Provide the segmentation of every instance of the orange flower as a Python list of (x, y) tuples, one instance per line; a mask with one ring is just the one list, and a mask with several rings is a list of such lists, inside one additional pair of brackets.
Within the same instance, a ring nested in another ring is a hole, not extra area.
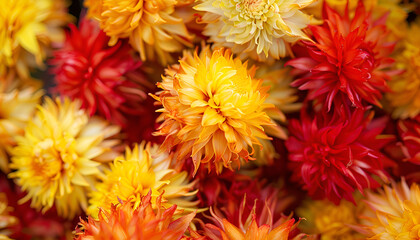
[(102, 209), (100, 211), (99, 220), (95, 220), (89, 216), (88, 221), (81, 220), (79, 227), (76, 231), (76, 240), (109, 240), (113, 239), (148, 240), (175, 240), (181, 238), (195, 215), (195, 213), (191, 213), (175, 220), (173, 217), (177, 206), (173, 205), (169, 208), (165, 210), (161, 205), (161, 196), (156, 199), (157, 211), (152, 207), (151, 198), (151, 192), (142, 199), (141, 205), (137, 209), (133, 209), (132, 205), (130, 201), (120, 203), (111, 207), (111, 211), (107, 212)]

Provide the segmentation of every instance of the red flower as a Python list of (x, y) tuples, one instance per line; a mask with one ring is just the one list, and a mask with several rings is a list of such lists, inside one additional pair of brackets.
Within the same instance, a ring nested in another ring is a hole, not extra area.
[(391, 136), (379, 135), (385, 127), (385, 118), (373, 120), (373, 112), (365, 116), (364, 111), (358, 109), (351, 113), (343, 107), (334, 114), (317, 114), (312, 119), (304, 112), (299, 120), (291, 120), (289, 125), (290, 137), (286, 142), (286, 146), (289, 152), (289, 166), (293, 172), (292, 180), (300, 182), (312, 197), (316, 199), (322, 199), (327, 198), (337, 205), (342, 198), (355, 202), (352, 195), (356, 188), (361, 192), (366, 188), (376, 188), (381, 185), (371, 176), (376, 175), (386, 181), (387, 177), (384, 168), (393, 163), (379, 151), (383, 146), (394, 138)]
[(402, 120), (398, 122), (398, 131), (402, 142), (402, 146), (401, 146), (403, 154), (405, 158), (404, 160), (420, 165), (420, 114), (414, 119)]
[(123, 127), (127, 124), (127, 116), (132, 115), (140, 115), (145, 112), (141, 104), (147, 96), (145, 92), (145, 88), (154, 88), (153, 84), (147, 82), (144, 77), (139, 71), (140, 61), (135, 60), (131, 54), (131, 48), (127, 41), (119, 41), (112, 47), (108, 46), (109, 37), (103, 32), (99, 28), (94, 22), (86, 19), (82, 19), (78, 30), (75, 25), (70, 25), (70, 31), (67, 36), (64, 47), (54, 53), (55, 58), (51, 61), (54, 66), (53, 72), (56, 74), (56, 89), (60, 95), (78, 99), (82, 101), (83, 106), (91, 115), (98, 114)]
[(393, 50), (395, 44), (386, 42), (388, 31), (385, 25), (386, 17), (373, 21), (370, 12), (366, 12), (363, 4), (360, 0), (354, 18), (350, 19), (348, 11), (342, 17), (325, 3), (324, 8), (324, 22), (322, 26), (309, 26), (314, 36), (314, 42), (303, 42), (306, 46), (307, 56), (294, 59), (286, 63), (298, 69), (295, 71), (303, 74), (302, 78), (295, 81), (291, 85), (303, 90), (309, 90), (308, 100), (317, 100), (330, 110), (333, 103), (338, 107), (342, 104), (349, 104), (349, 100), (353, 106), (362, 107), (367, 103), (380, 106), (379, 100), (382, 96), (382, 92), (387, 91), (388, 87), (386, 82), (394, 72), (387, 70), (394, 61), (388, 57)]

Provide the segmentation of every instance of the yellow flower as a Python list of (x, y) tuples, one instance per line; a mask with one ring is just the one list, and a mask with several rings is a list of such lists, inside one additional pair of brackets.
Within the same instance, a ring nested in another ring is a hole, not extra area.
[(170, 67), (158, 86), (164, 90), (160, 92), (154, 97), (163, 105), (161, 119), (164, 121), (156, 134), (166, 136), (162, 149), (171, 149), (174, 153), (174, 158), (180, 162), (191, 156), (195, 167), (196, 172), (201, 163), (207, 163), (209, 170), (215, 169), (219, 174), (223, 167), (230, 168), (234, 165), (239, 167), (241, 158), (245, 160), (253, 160), (254, 146), (261, 145), (258, 139), (272, 139), (267, 136), (265, 131), (269, 131), (274, 136), (285, 138), (285, 134), (264, 111), (275, 106), (265, 103), (268, 87), (261, 87), (262, 81), (253, 78), (255, 68), (247, 69), (247, 63), (243, 63), (237, 58), (233, 58), (229, 50), (220, 49), (213, 52), (206, 48), (198, 55), (185, 52), (179, 66)]
[(119, 127), (110, 125), (102, 119), (93, 117), (89, 119), (87, 113), (82, 109), (79, 101), (72, 102), (67, 98), (60, 102), (58, 98), (54, 101), (47, 97), (43, 106), (39, 106), (35, 116), (26, 126), (24, 136), (17, 137), (17, 145), (12, 151), (12, 162), (9, 166), (17, 171), (8, 174), (28, 194), (22, 199), (22, 203), (31, 199), (31, 206), (45, 211), (51, 208), (55, 202), (58, 214), (65, 217), (71, 217), (80, 212), (80, 207), (87, 209), (87, 198), (86, 194), (93, 186), (101, 172), (101, 162), (112, 161), (118, 154), (111, 148), (120, 142), (115, 139), (107, 139), (119, 132)]
[(156, 54), (158, 60), (165, 64), (172, 59), (170, 53), (181, 51), (185, 45), (189, 46), (191, 38), (182, 19), (176, 15), (176, 7), (186, 4), (189, 1), (165, 0), (128, 0), (124, 1), (106, 0), (86, 0), (85, 5), (88, 9), (88, 16), (97, 19), (100, 23), (101, 28), (110, 38), (109, 46), (116, 45), (118, 39), (129, 38), (130, 43), (140, 54), (142, 60), (153, 60)]
[(310, 23), (310, 17), (300, 10), (313, 2), (315, 0), (293, 0), (289, 1), (275, 0), (202, 0), (193, 9), (205, 12), (200, 20), (201, 22), (206, 24), (203, 34), (210, 37), (210, 41), (215, 43), (215, 46), (222, 47), (230, 47), (234, 53), (250, 56), (259, 60), (264, 60), (269, 56), (275, 59), (278, 59), (291, 53), (290, 44), (302, 39), (310, 40), (302, 30)]
[(158, 146), (151, 147), (149, 143), (147, 146), (143, 143), (134, 147), (132, 151), (127, 147), (125, 156), (118, 157), (111, 166), (111, 170), (106, 172), (102, 182), (96, 185), (97, 191), (92, 192), (89, 202), (88, 214), (97, 219), (100, 208), (110, 210), (111, 205), (118, 204), (119, 200), (132, 202), (135, 210), (140, 205), (143, 197), (147, 195), (150, 190), (153, 204), (157, 197), (162, 195), (162, 206), (169, 207), (174, 204), (178, 205), (178, 210), (194, 210), (198, 202), (190, 201), (195, 195), (197, 191), (192, 191), (192, 187), (194, 183), (188, 183), (187, 172), (177, 172), (169, 167), (170, 160), (166, 154), (157, 154)]
[(12, 227), (17, 224), (19, 220), (15, 217), (9, 214), (13, 211), (13, 208), (8, 205), (8, 200), (6, 194), (2, 192), (1, 194), (0, 192), (0, 239), (10, 239), (6, 237), (11, 233), (9, 229), (8, 228)]
[(405, 71), (402, 75), (396, 76), (388, 83), (392, 91), (386, 95), (392, 108), (394, 108), (393, 117), (398, 118), (413, 118), (419, 114), (420, 114), (420, 44), (419, 46), (420, 38), (420, 21), (412, 23), (406, 36), (402, 41), (403, 51), (396, 56), (397, 67)]
[(55, 43), (60, 42), (64, 40), (64, 34), (61, 28), (67, 24), (70, 20), (70, 16), (67, 12), (65, 1), (61, 0), (0, 0), (0, 72), (0, 76), (5, 75), (9, 69), (16, 69), (20, 77), (24, 78), (28, 78), (30, 69), (43, 66), (43, 60), (47, 57), (48, 49)]
[(363, 236), (350, 226), (359, 224), (358, 214), (361, 212), (362, 208), (357, 206), (350, 202), (343, 199), (338, 206), (329, 201), (305, 201), (303, 207), (297, 209), (298, 216), (307, 219), (298, 226), (304, 233), (320, 235), (320, 240), (333, 240), (337, 239), (344, 240), (349, 240), (362, 239)]
[(9, 155), (11, 150), (16, 144), (15, 137), (19, 135), (23, 135), (26, 124), (33, 116), (35, 112), (37, 104), (39, 104), (44, 91), (38, 91), (34, 88), (26, 88), (22, 90), (18, 90), (13, 86), (6, 84), (2, 81), (0, 81), (0, 169), (7, 174), (10, 171), (9, 166)]
[(400, 184), (393, 182), (391, 186), (384, 186), (378, 193), (370, 192), (367, 195), (366, 203), (367, 207), (362, 216), (364, 227), (367, 231), (366, 235), (372, 239), (384, 239), (382, 240), (397, 239), (416, 240), (420, 239), (420, 189), (418, 184), (412, 183), (410, 188), (407, 184), (403, 178)]

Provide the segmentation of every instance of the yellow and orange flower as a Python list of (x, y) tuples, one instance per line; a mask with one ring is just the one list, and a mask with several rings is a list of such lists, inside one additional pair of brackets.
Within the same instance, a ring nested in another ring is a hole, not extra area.
[(108, 124), (105, 120), (98, 118), (89, 118), (86, 112), (81, 109), (81, 103), (77, 101), (71, 102), (67, 97), (62, 101), (58, 98), (54, 101), (47, 97), (43, 105), (39, 106), (35, 116), (26, 126), (24, 136), (17, 136), (17, 146), (11, 150), (12, 155), (10, 168), (16, 170), (8, 175), (28, 193), (21, 201), (24, 202), (30, 200), (32, 207), (45, 211), (49, 209), (55, 204), (59, 215), (71, 218), (80, 212), (80, 208), (87, 209), (87, 194), (93, 187), (95, 182), (101, 174), (102, 162), (112, 161), (118, 154), (112, 148), (120, 142), (115, 139), (108, 139), (119, 132), (119, 127)]
[(244, 57), (250, 56), (255, 59), (260, 60), (265, 60), (269, 57), (272, 59), (278, 59), (291, 54), (290, 44), (302, 39), (310, 40), (302, 30), (310, 23), (311, 17), (300, 11), (315, 0), (293, 0), (289, 1), (273, 0), (201, 0), (194, 8), (197, 10), (205, 12), (199, 21), (206, 24), (203, 34), (210, 37), (209, 41), (214, 43), (217, 47), (230, 47), (234, 53), (239, 54)]
[(176, 11), (177, 7), (190, 3), (190, 1), (166, 0), (129, 0), (125, 1), (103, 0), (99, 1), (95, 0), (86, 0), (85, 5), (88, 9), (88, 16), (98, 20), (101, 28), (110, 38), (109, 45), (114, 46), (120, 38), (128, 38), (132, 47), (138, 51), (142, 60), (152, 60), (156, 58), (164, 64), (172, 60), (170, 53), (181, 51), (185, 46), (191, 46), (190, 41), (192, 37), (187, 30), (183, 19), (177, 16)]
[(403, 51), (395, 56), (397, 68), (405, 71), (402, 75), (396, 76), (388, 83), (391, 90), (386, 96), (390, 104), (394, 109), (392, 115), (396, 118), (413, 118), (420, 114), (420, 48), (419, 44), (420, 40), (420, 21), (417, 21), (410, 26), (406, 36), (402, 41)]
[(325, 200), (319, 201), (311, 201), (307, 200), (302, 207), (297, 209), (298, 216), (307, 219), (298, 226), (305, 233), (318, 235), (320, 240), (333, 240), (337, 239), (344, 240), (352, 240), (361, 239), (364, 237), (352, 227), (360, 222), (358, 217), (362, 210), (361, 204), (357, 206), (350, 202), (343, 199), (338, 206), (333, 203)]
[(189, 52), (185, 52), (180, 64), (168, 68), (162, 82), (157, 85), (163, 90), (154, 97), (162, 104), (163, 108), (159, 110), (163, 121), (156, 134), (166, 137), (161, 149), (169, 149), (173, 151), (175, 160), (182, 163), (187, 157), (192, 157), (196, 173), (201, 163), (206, 163), (209, 169), (215, 168), (216, 172), (220, 173), (223, 167), (232, 169), (232, 166), (240, 167), (240, 159), (253, 160), (254, 146), (261, 145), (259, 139), (271, 139), (266, 135), (266, 131), (276, 137), (285, 138), (285, 134), (280, 127), (275, 124), (265, 111), (275, 106), (264, 102), (268, 96), (268, 87), (262, 87), (262, 81), (254, 78), (255, 67), (248, 70), (247, 63), (242, 63), (238, 58), (234, 58), (229, 50), (219, 49), (212, 52), (206, 47), (199, 55), (195, 52), (194, 56)]
[(136, 210), (141, 203), (143, 197), (145, 197), (150, 190), (153, 204), (158, 196), (162, 199), (162, 207), (169, 207), (174, 204), (178, 205), (178, 210), (183, 211), (194, 211), (198, 201), (191, 201), (197, 191), (192, 191), (193, 182), (189, 184), (187, 172), (177, 172), (169, 167), (171, 161), (166, 154), (157, 154), (158, 150), (158, 145), (153, 146), (143, 143), (135, 146), (131, 151), (128, 147), (125, 156), (118, 157), (111, 166), (111, 170), (106, 172), (102, 182), (98, 183), (96, 186), (97, 191), (92, 192), (89, 202), (88, 214), (96, 218), (98, 217), (99, 209), (109, 210), (110, 206), (119, 202), (119, 200), (131, 202)]
[(0, 76), (6, 75), (10, 68), (16, 70), (21, 78), (29, 78), (29, 71), (33, 68), (43, 66), (43, 60), (47, 57), (49, 48), (51, 48), (54, 43), (58, 43), (64, 41), (64, 33), (62, 29), (71, 19), (67, 12), (65, 0), (0, 0), (0, 62)]
[(393, 182), (391, 186), (384, 186), (378, 193), (370, 192), (367, 195), (366, 204), (367, 206), (362, 215), (362, 229), (366, 230), (365, 235), (371, 239), (402, 239), (413, 240), (420, 239), (420, 189), (418, 184), (412, 183), (410, 188), (403, 178), (400, 184)]
[(19, 90), (12, 85), (0, 81), (0, 170), (6, 173), (10, 172), (9, 165), (9, 157), (11, 149), (16, 145), (15, 137), (24, 134), (24, 129), (27, 123), (33, 116), (35, 112), (38, 103), (39, 105), (43, 92), (34, 88), (29, 87), (22, 90)]
[(152, 204), (152, 194), (150, 191), (148, 195), (143, 196), (137, 208), (133, 208), (131, 202), (120, 201), (121, 203), (111, 206), (110, 212), (100, 208), (99, 218), (98, 221), (89, 216), (88, 221), (81, 220), (78, 229), (76, 229), (76, 240), (108, 240), (119, 239), (142, 240), (146, 239), (151, 240), (172, 240), (181, 239), (195, 215), (195, 213), (191, 213), (175, 220), (174, 216), (177, 206), (173, 204), (170, 208), (165, 208), (161, 205), (163, 201), (161, 196), (157, 197), (156, 204)]

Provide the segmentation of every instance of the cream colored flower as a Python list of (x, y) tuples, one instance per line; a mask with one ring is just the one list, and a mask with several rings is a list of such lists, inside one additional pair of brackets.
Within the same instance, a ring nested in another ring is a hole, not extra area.
[(207, 24), (204, 30), (203, 34), (210, 37), (209, 41), (214, 43), (218, 47), (222, 46), (232, 48), (232, 52), (244, 56), (248, 55), (259, 60), (264, 60), (268, 57), (278, 59), (286, 56), (291, 53), (290, 44), (302, 39), (310, 40), (302, 30), (310, 23), (310, 17), (300, 10), (312, 3), (315, 0), (293, 0), (289, 1), (275, 0), (200, 0), (198, 5), (193, 8), (204, 12), (200, 22)]

